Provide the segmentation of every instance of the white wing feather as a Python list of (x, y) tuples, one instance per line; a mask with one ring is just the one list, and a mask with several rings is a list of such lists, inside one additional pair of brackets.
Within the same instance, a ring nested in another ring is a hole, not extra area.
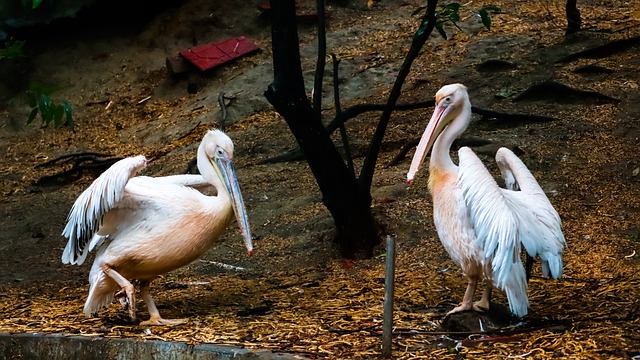
[[(101, 243), (104, 237), (98, 233), (104, 217), (111, 209), (115, 208), (123, 196), (125, 188), (129, 179), (146, 166), (146, 159), (143, 155), (124, 159), (115, 163), (98, 177), (77, 199), (73, 205), (67, 218), (67, 223), (62, 233), (68, 240), (62, 256), (62, 263), (79, 264), (83, 263), (90, 249)], [(87, 245), (91, 239), (91, 245)]]
[(492, 278), (495, 286), (506, 292), (511, 311), (518, 316), (526, 315), (528, 307), (527, 286), (525, 270), (520, 259), (519, 252), (521, 248), (518, 227), (518, 220), (513, 210), (503, 196), (503, 190), (499, 188), (494, 179), (480, 160), (469, 148), (464, 147), (459, 150), (459, 166), (458, 185), (461, 189), (478, 244), (484, 251), (484, 257), (483, 262), (491, 262)]
[(526, 315), (528, 306), (526, 275), (520, 256), (520, 250), (523, 245), (530, 256), (539, 255), (543, 261), (543, 270), (546, 276), (549, 272), (555, 278), (560, 277), (562, 270), (562, 251), (565, 243), (559, 216), (538, 184), (526, 167), (509, 149), (501, 148), (498, 152), (496, 158), (508, 188), (522, 190), (513, 191), (500, 188), (481, 161), (469, 148), (464, 147), (459, 150), (459, 172), (458, 185), (462, 192), (476, 235), (476, 240), (484, 251), (485, 261), (491, 261), (494, 285), (506, 292), (512, 312), (520, 317)]
[(561, 227), (561, 218), (533, 176), (522, 161), (512, 152), (506, 148), (500, 148), (496, 154), (496, 161), (507, 184), (510, 180), (515, 182), (515, 188), (522, 191), (505, 191), (504, 196), (509, 202), (519, 220), (521, 241), (528, 254), (533, 257), (537, 255), (541, 257), (543, 274), (546, 278), (550, 275), (554, 278), (560, 278), (562, 273), (562, 253), (566, 243)]

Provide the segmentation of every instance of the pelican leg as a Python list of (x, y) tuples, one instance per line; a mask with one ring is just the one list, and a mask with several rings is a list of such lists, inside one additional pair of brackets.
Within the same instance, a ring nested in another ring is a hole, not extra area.
[(473, 309), (477, 311), (484, 312), (489, 310), (490, 306), (491, 295), (493, 287), (493, 283), (490, 279), (486, 279), (485, 282), (485, 286), (481, 300), (474, 303), (473, 305)]
[(124, 291), (126, 295), (126, 301), (119, 299), (119, 300), (123, 306), (128, 302), (128, 311), (130, 316), (132, 320), (136, 319), (135, 297), (134, 286), (129, 281), (116, 271), (107, 264), (104, 263), (100, 265), (102, 269), (105, 274), (113, 279)]
[(464, 311), (473, 310), (474, 308), (473, 302), (473, 298), (475, 291), (477, 287), (478, 280), (479, 280), (477, 276), (469, 276), (468, 281), (468, 286), (465, 292), (463, 300), (461, 304), (450, 311), (446, 314), (449, 315), (455, 313)]
[(147, 281), (140, 281), (140, 293), (146, 304), (150, 315), (150, 319), (145, 321), (140, 322), (140, 326), (169, 325), (178, 325), (186, 323), (188, 319), (165, 319), (161, 318), (158, 310), (151, 296), (149, 290), (149, 286), (151, 284)]

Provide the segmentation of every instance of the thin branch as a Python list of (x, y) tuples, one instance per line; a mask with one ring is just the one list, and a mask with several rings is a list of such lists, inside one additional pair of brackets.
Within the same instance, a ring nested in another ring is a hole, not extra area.
[(324, 0), (317, 0), (316, 2), (318, 25), (317, 23), (318, 45), (317, 63), (314, 77), (313, 98), (313, 108), (320, 113), (322, 104), (322, 90), (323, 80), (326, 63), (326, 40), (325, 17), (325, 9)]
[[(331, 133), (340, 127), (341, 124), (345, 123), (350, 119), (367, 112), (372, 111), (383, 111), (388, 106), (385, 104), (359, 104), (347, 108), (339, 113), (335, 117), (327, 126), (327, 131)], [(434, 106), (435, 102), (431, 99), (424, 102), (405, 104), (394, 104), (393, 110), (399, 110), (403, 111), (408, 110), (412, 110)]]
[[(491, 126), (495, 128), (512, 126), (516, 124), (556, 121), (558, 119), (548, 116), (517, 113), (512, 113), (496, 111), (475, 106), (472, 106), (472, 112), (482, 116), (481, 121), (491, 121)], [(381, 111), (385, 109), (386, 105), (380, 104), (360, 104), (348, 108), (346, 111), (339, 112), (331, 123), (327, 125), (327, 131), (331, 133), (340, 127), (346, 121), (360, 114), (370, 111)], [(300, 149), (296, 148), (270, 158), (259, 161), (258, 164), (273, 163), (301, 160), (305, 158)], [(401, 148), (399, 152), (385, 167), (393, 166), (397, 164), (405, 157), (408, 152), (418, 144), (420, 138), (410, 140)], [(434, 99), (422, 102), (406, 104), (395, 105), (393, 110), (412, 110), (434, 106)], [(481, 143), (475, 142), (468, 143), (466, 146), (478, 146), (485, 145), (491, 142)], [(459, 143), (460, 139), (455, 140)]]
[(421, 21), (421, 25), (413, 40), (407, 55), (399, 71), (390, 93), (386, 107), (381, 116), (362, 167), (358, 180), (362, 189), (370, 189), (377, 160), (381, 147), (386, 129), (388, 124), (394, 107), (401, 94), (402, 86), (410, 71), (412, 63), (419, 54), (435, 26), (436, 20), (435, 14), (437, 5), (437, 0), (428, 0), (427, 5), (427, 9)]
[(227, 97), (224, 92), (220, 92), (218, 96), (218, 103), (221, 109), (221, 117), (219, 125), (219, 129), (223, 131), (224, 131), (226, 125), (226, 121), (228, 116), (227, 107), (228, 106), (225, 102), (225, 100), (232, 100), (236, 97), (230, 96), (232, 97)]
[[(339, 82), (338, 71), (340, 61), (333, 52), (331, 55), (333, 63), (333, 79), (334, 97), (334, 101), (336, 112), (335, 118), (340, 116), (342, 112), (340, 102)], [(355, 171), (350, 147), (347, 133), (343, 122), (338, 125), (340, 131), (347, 165), (353, 177), (355, 178)]]

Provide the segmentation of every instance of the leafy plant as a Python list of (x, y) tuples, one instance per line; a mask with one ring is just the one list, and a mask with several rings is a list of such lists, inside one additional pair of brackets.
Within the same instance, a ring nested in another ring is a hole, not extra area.
[[(436, 21), (435, 28), (444, 39), (447, 39), (447, 35), (444, 29), (444, 25), (448, 22), (452, 23), (457, 28), (461, 30), (457, 23), (460, 21), (460, 12), (461, 5), (458, 3), (449, 3), (436, 12)], [(481, 19), (482, 24), (490, 31), (491, 21), (490, 13), (499, 13), (502, 11), (498, 7), (491, 5), (483, 6), (478, 12), (472, 12)], [(424, 21), (414, 36), (420, 36), (425, 30), (427, 25), (427, 21)], [(411, 15), (415, 16), (423, 12), (426, 6), (419, 6)]]
[(31, 83), (27, 95), (27, 99), (28, 105), (32, 107), (27, 123), (31, 123), (37, 116), (39, 112), (43, 123), (46, 126), (52, 123), (55, 127), (68, 126), (73, 130), (75, 126), (73, 119), (73, 110), (71, 105), (65, 101), (58, 103), (49, 98), (51, 94), (62, 89), (59, 87), (47, 87), (38, 83)]
[(21, 58), (26, 56), (23, 51), (23, 48), (25, 44), (25, 41), (9, 39), (4, 43), (4, 47), (0, 48), (0, 60), (5, 59), (9, 60), (14, 59)]
[(40, 6), (43, 0), (22, 0), (22, 2), (23, 6), (28, 7), (30, 6), (32, 9), (36, 9), (39, 5)]

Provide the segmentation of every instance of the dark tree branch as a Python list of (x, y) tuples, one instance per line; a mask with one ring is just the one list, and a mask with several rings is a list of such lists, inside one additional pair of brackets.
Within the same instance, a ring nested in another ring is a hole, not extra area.
[[(327, 130), (332, 133), (339, 128), (341, 124), (345, 123), (350, 119), (367, 112), (372, 111), (382, 111), (386, 109), (387, 105), (385, 104), (360, 104), (349, 107), (338, 114), (335, 117), (327, 126)], [(394, 105), (392, 110), (412, 110), (434, 106), (434, 100), (432, 99), (423, 102), (406, 104)]]
[[(489, 122), (493, 128), (512, 127), (527, 123), (548, 122), (557, 120), (556, 118), (540, 115), (501, 112), (474, 106), (472, 106), (472, 112), (482, 116), (481, 121)], [(362, 113), (370, 111), (382, 111), (387, 106), (380, 104), (359, 104), (339, 113), (327, 127), (328, 132), (333, 132), (348, 120)], [(258, 162), (258, 164), (273, 163), (301, 160), (305, 158), (300, 149), (293, 149), (284, 153)], [(399, 152), (385, 167), (393, 166), (400, 162), (412, 148), (416, 146), (420, 138), (410, 140), (399, 150)], [(434, 106), (434, 99), (417, 103), (395, 105), (394, 110), (412, 110)], [(480, 146), (487, 144), (476, 141), (464, 146)], [(348, 111), (350, 116), (343, 116)]]
[[(226, 96), (224, 92), (220, 92), (218, 96), (218, 103), (220, 107), (221, 111), (221, 116), (219, 126), (220, 130), (224, 131), (226, 125), (226, 121), (228, 116), (227, 107), (228, 106), (225, 102), (225, 100), (232, 100), (236, 97), (231, 96), (231, 97)], [(200, 124), (199, 122), (198, 125)]]
[[(342, 112), (341, 107), (340, 100), (339, 83), (338, 70), (340, 61), (332, 52), (333, 72), (334, 103), (335, 105), (336, 118), (340, 116)], [(347, 132), (343, 122), (339, 124), (339, 127), (348, 168), (354, 177), (355, 179), (355, 171), (352, 154), (350, 148)], [(333, 131), (328, 130), (330, 134)]]
[[(437, 0), (429, 0), (427, 3), (427, 9), (422, 19), (420, 28), (414, 37), (411, 46), (398, 74), (390, 93), (388, 100), (387, 105), (382, 114), (363, 164), (359, 179), (362, 188), (366, 189), (370, 189), (377, 160), (383, 140), (385, 132), (393, 110), (401, 94), (402, 86), (410, 71), (412, 63), (419, 54), (423, 46), (434, 28), (436, 22), (436, 18), (435, 14), (437, 5)], [(423, 29), (424, 23), (427, 26)]]
[(318, 24), (317, 22), (318, 45), (317, 64), (314, 78), (313, 97), (313, 107), (316, 111), (321, 112), (322, 104), (322, 91), (324, 74), (326, 63), (326, 40), (325, 17), (325, 7), (324, 0), (316, 0)]

